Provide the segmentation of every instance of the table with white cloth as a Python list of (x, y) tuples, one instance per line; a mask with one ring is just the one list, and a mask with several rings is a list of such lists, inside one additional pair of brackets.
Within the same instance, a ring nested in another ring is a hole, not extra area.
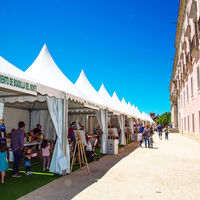
[[(41, 146), (42, 142), (34, 142), (30, 143), (24, 143), (24, 147), (26, 151), (26, 147), (27, 148), (31, 146), (34, 146), (36, 149), (37, 144), (38, 145), (38, 149), (41, 149)], [(9, 162), (14, 162), (14, 157), (13, 152), (11, 146), (11, 144), (9, 143), (7, 143), (7, 147), (9, 148)]]
[[(84, 145), (88, 145), (87, 144), (85, 133), (83, 130), (79, 130), (80, 134), (81, 132), (82, 140)], [(74, 134), (76, 138), (77, 130), (74, 130)]]
[[(39, 146), (43, 143), (41, 142), (34, 142), (30, 143), (24, 143), (24, 147), (33, 146), (39, 145)], [(9, 144), (8, 142), (7, 147), (10, 148), (11, 146), (10, 142)], [(39, 147), (39, 149), (40, 149), (40, 148)]]

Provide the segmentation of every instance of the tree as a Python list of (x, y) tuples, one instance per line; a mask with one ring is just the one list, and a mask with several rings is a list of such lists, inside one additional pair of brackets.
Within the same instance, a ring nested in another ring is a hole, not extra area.
[(169, 125), (167, 124), (171, 123), (171, 113), (170, 112), (166, 112), (162, 114), (159, 119), (156, 120), (156, 123), (161, 125), (164, 126)]

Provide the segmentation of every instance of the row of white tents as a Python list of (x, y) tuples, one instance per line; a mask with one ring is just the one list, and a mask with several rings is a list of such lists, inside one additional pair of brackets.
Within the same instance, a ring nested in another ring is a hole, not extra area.
[(54, 61), (51, 56), (48, 50), (46, 45), (44, 45), (40, 53), (34, 62), (25, 72), (31, 78), (41, 84), (43, 84), (53, 88), (67, 92), (67, 94), (73, 98), (80, 100), (84, 100), (98, 106), (103, 108), (107, 108), (112, 111), (124, 114), (141, 120), (151, 122), (149, 123), (154, 123), (152, 119), (149, 115), (144, 112), (140, 113), (139, 109), (133, 105), (130, 104), (130, 102), (127, 104), (124, 98), (120, 101), (115, 91), (112, 98), (106, 90), (103, 84), (102, 85), (98, 92), (94, 88), (90, 83), (87, 78), (83, 70), (80, 75), (75, 84), (74, 84), (63, 74)]
[[(98, 93), (90, 83), (82, 70), (81, 74), (74, 85), (60, 70), (52, 58), (45, 44), (38, 56), (31, 66), (24, 72), (17, 68), (1, 57), (0, 58), (0, 103), (10, 108), (17, 108), (23, 110), (23, 117), (29, 119), (27, 122), (32, 129), (36, 122), (41, 122), (42, 119), (45, 124), (46, 132), (50, 139), (52, 137), (52, 129), (57, 137), (57, 140), (51, 164), (50, 171), (61, 174), (64, 171), (69, 172), (70, 166), (69, 146), (66, 137), (68, 126), (68, 117), (69, 113), (76, 115), (85, 114), (93, 114), (96, 116), (102, 130), (101, 153), (107, 154), (108, 127), (107, 126), (109, 116), (116, 116), (118, 120), (121, 131), (120, 142), (124, 146), (126, 142), (125, 135), (125, 116), (129, 120), (129, 124), (133, 129), (133, 119), (146, 123), (153, 124), (154, 122), (149, 115), (143, 112), (141, 113), (138, 108), (130, 104), (130, 102), (127, 104), (124, 98), (120, 101), (116, 93), (111, 97), (105, 88), (103, 83)], [(0, 114), (5, 112), (4, 106), (0, 106)], [(9, 119), (13, 118), (12, 112)], [(20, 114), (18, 114), (18, 118), (20, 118)], [(12, 92), (16, 89), (15, 93)]]

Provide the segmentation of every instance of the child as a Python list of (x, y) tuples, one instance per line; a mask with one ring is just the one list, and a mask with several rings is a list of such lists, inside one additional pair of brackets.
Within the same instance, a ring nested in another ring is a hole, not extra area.
[(142, 147), (143, 136), (141, 131), (138, 136), (139, 143), (139, 147)]
[(168, 135), (169, 133), (168, 126), (166, 126), (164, 131), (165, 133), (165, 140), (168, 140)]
[(1, 179), (1, 183), (4, 183), (5, 173), (5, 172), (8, 168), (7, 153), (7, 148), (5, 144), (1, 143), (0, 144), (0, 165)]
[(32, 149), (30, 148), (28, 148), (25, 153), (24, 165), (25, 167), (26, 175), (28, 175), (32, 174), (31, 170), (30, 166), (31, 168), (31, 161), (32, 153), (31, 155)]
[(153, 144), (154, 142), (153, 137), (154, 136), (150, 135), (150, 148), (153, 148)]
[(46, 162), (47, 160), (47, 171), (49, 169), (50, 161), (50, 146), (48, 146), (48, 144), (47, 140), (43, 140), (41, 147), (42, 149), (43, 165), (43, 171), (45, 171), (46, 170), (45, 166), (46, 168)]

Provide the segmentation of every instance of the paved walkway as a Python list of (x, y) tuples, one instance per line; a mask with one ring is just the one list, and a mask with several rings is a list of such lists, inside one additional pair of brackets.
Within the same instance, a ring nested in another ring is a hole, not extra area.
[[(73, 196), (75, 200), (113, 200), (119, 199), (126, 200), (172, 200), (196, 200), (200, 199), (200, 144), (190, 139), (178, 134), (170, 134), (170, 141), (159, 141), (156, 136), (155, 140), (154, 149), (139, 148), (120, 161), (113, 167), (100, 179), (96, 182), (94, 182), (95, 170), (92, 170), (93, 177), (84, 176), (82, 171), (82, 175), (79, 176), (80, 183), (75, 183), (76, 187), (74, 185), (72, 176), (67, 176), (57, 180), (33, 192), (21, 199), (71, 199)], [(113, 156), (107, 156), (95, 164), (102, 164), (101, 168), (103, 172), (102, 175), (105, 173), (104, 169), (109, 163), (109, 157), (112, 161)], [(91, 183), (80, 186), (82, 180), (92, 178)], [(42, 195), (41, 194), (45, 192), (49, 194)], [(69, 196), (70, 192), (74, 195)], [(57, 188), (59, 192), (55, 192)]]
[(65, 176), (50, 183), (28, 194), (21, 198), (19, 199), (22, 200), (36, 200), (40, 199), (45, 200), (69, 200), (71, 199), (86, 188), (104, 176), (108, 171), (111, 168), (122, 159), (128, 155), (132, 152), (137, 148), (137, 143), (133, 143), (123, 148), (125, 149), (120, 149), (121, 152), (117, 155), (108, 155), (103, 157), (98, 161), (93, 162), (89, 164), (89, 166), (91, 173), (89, 176), (86, 169), (81, 170), (77, 170), (70, 175), (66, 176)]

